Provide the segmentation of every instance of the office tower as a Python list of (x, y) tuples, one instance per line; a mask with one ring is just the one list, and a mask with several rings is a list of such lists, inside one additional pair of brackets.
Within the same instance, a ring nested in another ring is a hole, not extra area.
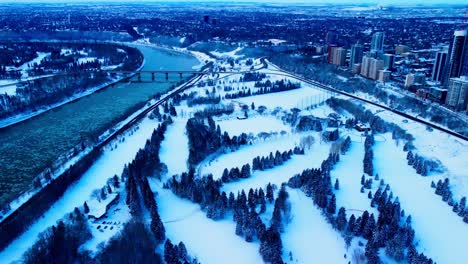
[(370, 64), (369, 72), (369, 76), (368, 77), (374, 80), (377, 80), (379, 76), (379, 71), (383, 69), (384, 67), (384, 62), (383, 60), (375, 59), (371, 59)]
[(350, 60), (350, 67), (353, 67), (353, 65), (357, 64), (362, 62), (363, 54), (363, 46), (360, 44), (356, 44), (351, 47)]
[(410, 51), (410, 48), (408, 46), (404, 45), (397, 45), (395, 48), (395, 54), (400, 55), (404, 53), (406, 53)]
[(384, 33), (382, 32), (377, 32), (372, 36), (371, 49), (371, 50), (378, 51), (383, 51), (384, 41)]
[(203, 17), (203, 21), (206, 23), (210, 23), (210, 16), (206, 15)]
[(395, 68), (394, 67), (395, 55), (393, 54), (384, 54), (384, 68), (391, 71)]
[(326, 44), (331, 45), (335, 45), (339, 43), (337, 43), (338, 41), (338, 34), (334, 31), (328, 31), (326, 35)]
[(347, 50), (341, 47), (339, 48), (337, 48), (333, 49), (333, 58), (332, 63), (339, 66), (344, 66), (346, 62), (346, 60)]
[(370, 65), (370, 61), (371, 63), (372, 58), (368, 56), (364, 56), (362, 61), (361, 70), (361, 75), (365, 77), (368, 77), (369, 75)]
[[(467, 37), (468, 35), (467, 30), (455, 30), (453, 38), (450, 44), (446, 65), (443, 73), (442, 80), (442, 85), (446, 86), (450, 78), (458, 77), (465, 74), (464, 70), (468, 68), (468, 66), (463, 65), (468, 63), (466, 60), (468, 56), (464, 55), (468, 52), (468, 42)], [(468, 75), (468, 71), (466, 74)]]
[(441, 81), (442, 73), (443, 75), (444, 68), (446, 64), (446, 60), (448, 55), (447, 51), (437, 51), (435, 59), (432, 74), (432, 78), (431, 76), (432, 81), (439, 82)]
[(458, 111), (464, 111), (468, 110), (468, 76), (463, 76), (458, 78), (450, 78), (448, 84), (448, 90), (446, 100), (446, 104), (451, 107)]
[(334, 49), (335, 49), (339, 48), (335, 45), (329, 45), (328, 48), (328, 63), (331, 63), (329, 64), (333, 63)]

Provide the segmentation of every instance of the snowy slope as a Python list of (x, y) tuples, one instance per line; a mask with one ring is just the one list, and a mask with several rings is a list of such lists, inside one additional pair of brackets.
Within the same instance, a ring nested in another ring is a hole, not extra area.
[(439, 263), (465, 263), (468, 258), (468, 251), (465, 249), (468, 244), (468, 225), (464, 223), (461, 218), (451, 211), (451, 207), (442, 201), (441, 197), (435, 194), (430, 185), (432, 177), (423, 177), (417, 174), (411, 166), (407, 165), (406, 158), (406, 153), (401, 150), (401, 147), (397, 147), (390, 134), (385, 134), (387, 141), (376, 142), (374, 148), (374, 163), (377, 173), (390, 185), (394, 195), (399, 197), (402, 209), (412, 216), (412, 225), (415, 231), (415, 238), (418, 242), (418, 249)]
[(310, 263), (333, 264), (346, 263), (349, 261), (343, 257), (347, 253), (344, 240), (339, 233), (334, 230), (330, 224), (326, 222), (325, 218), (321, 215), (321, 211), (314, 205), (312, 199), (307, 197), (301, 190), (288, 188), (289, 198), (291, 205), (291, 222), (285, 227), (285, 231), (282, 235), (282, 240), (284, 248), (283, 253), (283, 259), (289, 263), (289, 251), (292, 253), (292, 260), (290, 263)]

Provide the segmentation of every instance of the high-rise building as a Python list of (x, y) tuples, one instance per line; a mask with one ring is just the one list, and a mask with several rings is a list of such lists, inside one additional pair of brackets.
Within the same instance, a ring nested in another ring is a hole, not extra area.
[(333, 31), (328, 31), (326, 35), (326, 41), (325, 39), (326, 44), (330, 45), (334, 45), (338, 44), (338, 36), (337, 32)]
[(400, 55), (404, 53), (406, 53), (410, 51), (410, 48), (408, 46), (404, 45), (397, 45), (395, 48), (395, 54)]
[(395, 68), (394, 67), (395, 55), (393, 54), (384, 54), (383, 59), (384, 57), (384, 68), (391, 71)]
[(379, 59), (371, 59), (369, 71), (369, 75), (368, 77), (374, 80), (377, 80), (379, 76), (379, 71), (383, 69), (384, 67), (384, 61)]
[(203, 17), (203, 21), (206, 23), (210, 23), (210, 16), (206, 15), (204, 16)]
[(441, 81), (442, 76), (446, 62), (448, 54), (447, 51), (438, 51), (436, 54), (432, 74), (432, 78), (431, 76), (432, 81), (439, 82)]
[(332, 63), (339, 66), (344, 66), (346, 62), (346, 60), (347, 50), (341, 47), (339, 48), (337, 48), (333, 49)]
[(370, 65), (370, 61), (371, 63), (372, 58), (368, 56), (364, 56), (362, 61), (361, 70), (361, 75), (365, 77), (368, 77), (369, 75)]
[(455, 30), (454, 35), (449, 47), (448, 57), (442, 78), (442, 83), (444, 86), (448, 85), (448, 81), (450, 78), (459, 77), (462, 75), (467, 74), (468, 76), (468, 72), (463, 72), (465, 69), (468, 71), (468, 66), (463, 65), (468, 63), (466, 60), (468, 55), (464, 55), (468, 52), (468, 34), (467, 30)]
[(334, 55), (334, 50), (338, 48), (336, 45), (329, 45), (328, 48), (328, 63), (332, 64), (333, 63)]
[(384, 32), (377, 32), (372, 36), (371, 49), (372, 50), (379, 51), (383, 51), (384, 42), (384, 38), (385, 36)]
[(446, 100), (446, 104), (451, 107), (458, 111), (464, 111), (468, 110), (468, 76), (463, 76), (458, 78), (450, 78), (448, 84), (448, 90)]
[(353, 67), (353, 65), (357, 64), (362, 62), (363, 54), (363, 46), (360, 44), (356, 44), (351, 47), (350, 60), (350, 67)]

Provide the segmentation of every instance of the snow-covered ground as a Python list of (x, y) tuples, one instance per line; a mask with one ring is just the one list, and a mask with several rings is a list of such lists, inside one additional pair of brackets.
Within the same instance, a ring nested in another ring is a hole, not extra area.
[(117, 234), (118, 232), (122, 230), (126, 222), (128, 222), (131, 218), (128, 206), (126, 206), (124, 197), (120, 197), (119, 203), (115, 206), (111, 207), (107, 213), (105, 218), (101, 220), (88, 220), (89, 225), (93, 238), (84, 243), (80, 248), (80, 250), (86, 250), (90, 251), (92, 255), (98, 251), (100, 244), (104, 244), (108, 242), (110, 238)]
[(220, 58), (230, 58), (237, 59), (243, 57), (243, 55), (237, 55), (237, 52), (241, 51), (243, 48), (241, 47), (239, 47), (229, 52), (222, 52), (212, 51), (211, 53), (217, 57)]
[[(313, 200), (298, 189), (287, 188), (289, 195), (288, 199), (291, 204), (291, 221), (285, 226), (285, 231), (282, 235), (283, 249), (283, 259), (288, 263), (312, 263), (331, 264), (346, 263), (349, 261), (343, 257), (347, 252), (345, 243), (343, 237), (336, 231), (332, 227), (325, 219), (322, 215), (320, 210), (313, 204)], [(292, 256), (292, 261), (289, 255), (290, 251)]]
[[(445, 167), (445, 172), (431, 175), (434, 177), (441, 178), (449, 177), (451, 184), (455, 200), (459, 200), (464, 196), (468, 196), (468, 164), (467, 160), (468, 154), (468, 143), (462, 140), (443, 132), (436, 130), (428, 131), (426, 126), (422, 124), (413, 121), (407, 120), (405, 118), (387, 111), (383, 111), (378, 114), (378, 116), (389, 122), (394, 123), (406, 130), (416, 138), (413, 143), (416, 148), (415, 153), (430, 158), (438, 159)], [(362, 105), (374, 112), (379, 109), (370, 105)]]
[[(367, 196), (369, 190), (365, 189), (365, 193), (360, 193), (361, 186), (361, 177), (364, 173), (363, 171), (364, 145), (364, 139), (357, 136), (351, 135), (352, 141), (350, 148), (346, 154), (340, 156), (340, 161), (335, 166), (331, 173), (332, 184), (334, 184), (337, 178), (339, 182), (339, 190), (335, 190), (337, 208), (344, 207), (347, 211), (348, 218), (353, 214), (358, 217), (366, 210), (372, 213), (376, 216), (378, 215), (377, 209), (370, 206), (371, 201)], [(379, 184), (376, 181), (374, 185)]]
[(232, 117), (228, 119), (215, 119), (216, 124), (218, 124), (223, 132), (228, 132), (228, 134), (232, 136), (237, 135), (244, 133), (248, 134), (252, 132), (255, 136), (259, 133), (264, 132), (268, 133), (285, 131), (290, 133), (291, 127), (284, 124), (278, 119), (270, 115), (264, 116), (255, 115), (257, 116), (250, 117), (246, 119), (233, 119)]
[(442, 201), (441, 197), (434, 193), (434, 189), (430, 187), (431, 177), (423, 177), (417, 174), (411, 166), (407, 165), (406, 154), (400, 146), (396, 146), (395, 142), (391, 138), (391, 134), (385, 134), (386, 141), (376, 142), (374, 148), (374, 167), (382, 179), (390, 185), (394, 195), (399, 197), (402, 209), (412, 216), (412, 225), (415, 231), (415, 238), (418, 243), (417, 248), (425, 254), (432, 258), (438, 263), (462, 263), (468, 259), (468, 251), (465, 249), (468, 244), (468, 225), (462, 221), (462, 218), (456, 215), (446, 203)]
[(241, 237), (235, 234), (236, 225), (231, 219), (227, 219), (216, 221), (207, 218), (204, 212), (200, 210), (200, 206), (187, 200), (179, 198), (169, 190), (162, 188), (162, 183), (155, 179), (150, 179), (150, 185), (153, 191), (157, 193), (156, 198), (158, 206), (158, 210), (166, 230), (166, 236), (173, 241), (183, 241), (190, 256), (197, 258), (199, 262), (208, 264), (227, 263), (237, 264), (238, 263), (261, 263), (263, 262), (259, 253), (259, 243), (248, 243)]
[(176, 118), (175, 117), (173, 125), (168, 126), (167, 130), (165, 134), (165, 138), (161, 144), (160, 155), (160, 159), (167, 167), (168, 171), (167, 176), (169, 177), (183, 173), (188, 171), (188, 163), (187, 163), (189, 155), (188, 142), (188, 138), (186, 135), (186, 128), (187, 118), (182, 119)]
[(266, 106), (268, 109), (272, 110), (277, 107), (281, 107), (285, 109), (297, 108), (301, 109), (305, 107), (305, 99), (310, 97), (310, 101), (313, 101), (313, 98), (317, 98), (318, 101), (320, 96), (327, 96), (323, 92), (317, 89), (310, 87), (302, 87), (302, 88), (281, 92), (277, 93), (273, 93), (241, 98), (233, 99), (233, 101), (240, 102), (244, 104), (251, 105), (252, 101), (256, 107), (262, 106)]
[[(14, 83), (18, 82), (15, 80), (0, 80), (0, 85), (7, 85), (5, 86), (0, 87), (0, 94), (7, 94), (11, 96), (16, 95), (16, 90), (17, 86)], [(14, 84), (9, 85), (7, 84), (12, 83)]]

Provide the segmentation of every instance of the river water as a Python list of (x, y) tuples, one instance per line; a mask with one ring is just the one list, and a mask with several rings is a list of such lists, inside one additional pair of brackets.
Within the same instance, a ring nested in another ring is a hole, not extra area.
[[(126, 118), (131, 110), (153, 97), (156, 93), (166, 91), (176, 82), (181, 80), (179, 75), (170, 75), (167, 82), (164, 75), (156, 75), (156, 82), (151, 82), (151, 74), (142, 74), (142, 82), (136, 82), (136, 77), (133, 81), (126, 83), (120, 83), (114, 86), (103, 89), (93, 94), (44, 113), (28, 120), (0, 131), (0, 206), (16, 197), (21, 193), (30, 188), (32, 179), (48, 167), (61, 155), (65, 153), (84, 140), (95, 138), (116, 123)], [(189, 70), (200, 63), (195, 58), (185, 54), (143, 46), (138, 46), (145, 58), (144, 70)]]

